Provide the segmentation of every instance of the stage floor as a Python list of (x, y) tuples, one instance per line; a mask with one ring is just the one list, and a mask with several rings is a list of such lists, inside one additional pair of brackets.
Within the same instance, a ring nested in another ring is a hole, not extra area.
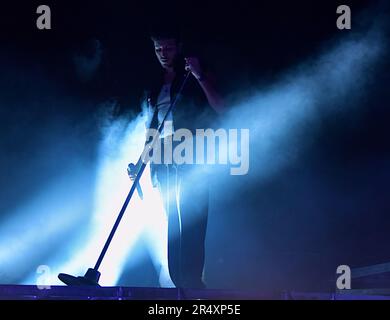
[(208, 289), (204, 290), (170, 288), (115, 287), (101, 287), (79, 286), (68, 287), (66, 286), (51, 286), (50, 289), (40, 289), (36, 286), (30, 285), (0, 285), (0, 300), (390, 300), (390, 290), (386, 289), (354, 290), (345, 290), (333, 293), (301, 292), (290, 291), (278, 292), (242, 291)]

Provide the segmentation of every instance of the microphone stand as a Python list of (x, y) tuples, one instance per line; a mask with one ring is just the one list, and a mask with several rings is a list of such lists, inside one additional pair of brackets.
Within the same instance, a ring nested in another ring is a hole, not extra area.
[(143, 156), (145, 153), (146, 149), (152, 150), (162, 132), (164, 124), (169, 114), (174, 108), (179, 99), (191, 72), (189, 70), (186, 74), (178, 92), (174, 98), (160, 125), (159, 125), (157, 133), (150, 144), (145, 145), (144, 149), (137, 163), (141, 163), (130, 190), (127, 196), (109, 235), (94, 267), (88, 269), (84, 276), (74, 276), (67, 274), (61, 273), (57, 276), (62, 282), (69, 286), (80, 285), (84, 285), (101, 286), (98, 284), (101, 273), (98, 270), (100, 266), (112, 240), (135, 190), (136, 190), (142, 175), (149, 159), (144, 159)]

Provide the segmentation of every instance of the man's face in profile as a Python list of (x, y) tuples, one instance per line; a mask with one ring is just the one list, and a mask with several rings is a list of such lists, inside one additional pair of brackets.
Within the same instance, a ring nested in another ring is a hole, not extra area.
[(161, 65), (164, 69), (171, 68), (173, 67), (174, 63), (175, 60), (179, 52), (179, 47), (177, 42), (176, 39), (162, 39), (158, 40), (154, 40), (154, 46), (156, 55)]

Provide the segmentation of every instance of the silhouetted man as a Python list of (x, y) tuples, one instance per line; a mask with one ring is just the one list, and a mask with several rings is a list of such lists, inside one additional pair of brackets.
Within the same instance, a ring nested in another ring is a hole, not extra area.
[[(147, 128), (157, 128), (161, 123), (180, 87), (187, 71), (192, 72), (173, 111), (168, 114), (167, 120), (170, 125), (165, 125), (159, 139), (163, 160), (165, 154), (172, 151), (166, 149), (167, 142), (172, 143), (172, 137), (175, 131), (182, 128), (188, 129), (195, 135), (196, 129), (207, 128), (214, 115), (223, 111), (223, 101), (215, 89), (212, 75), (201, 66), (198, 57), (192, 56), (185, 57), (182, 53), (182, 45), (178, 35), (171, 31), (153, 33), (151, 37), (153, 42), (155, 53), (162, 68), (158, 73), (149, 76), (153, 81), (146, 92), (145, 101), (148, 113)], [(205, 255), (205, 241), (208, 213), (208, 193), (207, 177), (204, 173), (201, 165), (195, 164), (176, 164), (173, 158), (173, 163), (150, 163), (153, 186), (158, 187), (163, 199), (165, 210), (168, 217), (168, 264), (170, 276), (176, 287), (204, 288), (203, 274)], [(134, 180), (136, 171), (129, 169), (129, 177)]]

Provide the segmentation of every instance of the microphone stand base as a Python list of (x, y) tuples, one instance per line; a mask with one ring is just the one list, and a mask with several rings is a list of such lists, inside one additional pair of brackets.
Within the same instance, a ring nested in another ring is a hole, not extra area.
[(100, 286), (98, 283), (100, 276), (100, 272), (94, 269), (91, 268), (90, 267), (84, 276), (78, 276), (78, 277), (67, 274), (61, 273), (57, 277), (64, 283), (69, 286)]

